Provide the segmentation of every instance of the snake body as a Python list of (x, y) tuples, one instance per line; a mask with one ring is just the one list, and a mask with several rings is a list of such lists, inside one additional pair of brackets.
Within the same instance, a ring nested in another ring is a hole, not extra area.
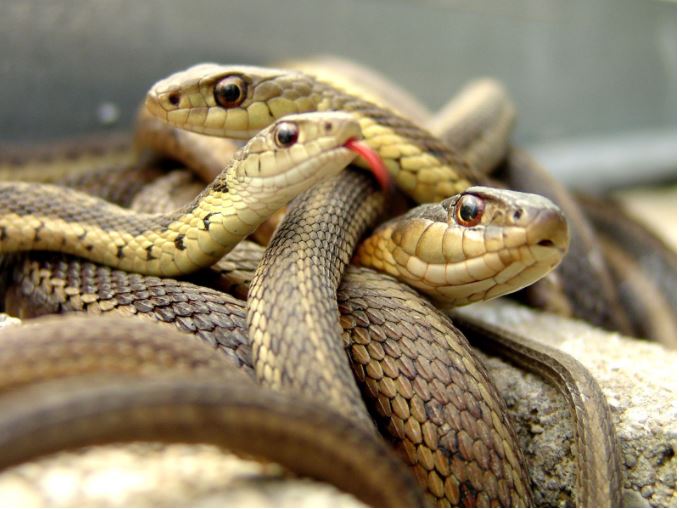
[(258, 378), (275, 388), (291, 391), (331, 406), (352, 417), (368, 429), (373, 428), (342, 350), (336, 294), (344, 270), (361, 235), (382, 211), (384, 196), (374, 188), (369, 176), (346, 170), (342, 174), (307, 192), (294, 202), (273, 237), (253, 278), (248, 296), (248, 312), (249, 334), (253, 344), (253, 360)]
[[(79, 255), (118, 268), (158, 275), (173, 275), (187, 273), (215, 262), (263, 221), (302, 190), (341, 170), (355, 157), (343, 144), (360, 135), (359, 125), (345, 114), (327, 113), (319, 116), (312, 114), (302, 115), (272, 126), (253, 138), (226, 169), (189, 205), (171, 214), (164, 215), (138, 214), (75, 191), (44, 185), (37, 189), (34, 184), (18, 183), (0, 183), (0, 252), (35, 250), (56, 250)], [(294, 131), (294, 139), (287, 145), (281, 143), (280, 136), (287, 136)]]
[(472, 169), (467, 162), (430, 133), (391, 111), (343, 91), (303, 73), (289, 70), (239, 66), (222, 66), (215, 64), (200, 64), (158, 82), (147, 95), (146, 106), (152, 114), (172, 125), (200, 133), (224, 137), (245, 138), (283, 116), (306, 111), (348, 111), (359, 121), (365, 142), (379, 154), (402, 190), (420, 202), (440, 201), (465, 189), (473, 183), (481, 184), (486, 181)]
[[(93, 317), (74, 317), (57, 324), (54, 320), (16, 328), (2, 334), (7, 352), (0, 392), (15, 389), (2, 398), (3, 418), (0, 423), (1, 467), (58, 450), (123, 440), (213, 443), (235, 452), (272, 460), (302, 475), (310, 475), (352, 492), (365, 502), (377, 506), (416, 506), (422, 503), (413, 479), (403, 464), (384, 442), (375, 440), (372, 434), (355, 428), (351, 422), (321, 407), (258, 386), (205, 345), (188, 341), (185, 334), (160, 328), (150, 322), (110, 317), (93, 321)], [(109, 325), (113, 331), (105, 341), (100, 336), (100, 325)], [(389, 476), (395, 482), (388, 487), (376, 481)], [(45, 352), (36, 364), (35, 357), (41, 351)], [(53, 381), (66, 376), (70, 378), (61, 383)], [(372, 464), (370, 469), (364, 468), (366, 459)], [(98, 376), (83, 374), (95, 370)], [(25, 405), (25, 398), (30, 398), (32, 405)], [(312, 447), (314, 455), (304, 454)], [(28, 382), (28, 388), (16, 390)]]
[[(473, 417), (484, 419), (489, 415), (502, 416), (502, 408), (492, 390), (481, 384), (482, 389), (470, 389), (473, 396), (460, 407), (460, 393), (448, 388), (455, 395), (451, 408), (441, 402), (442, 389), (459, 375), (447, 374), (436, 362), (455, 362), (449, 358), (444, 361), (446, 348), (452, 348), (449, 338), (439, 342), (443, 350), (420, 359), (410, 343), (378, 347), (379, 337), (415, 341), (406, 327), (395, 335), (393, 322), (384, 318), (386, 309), (393, 309), (383, 303), (366, 306), (365, 301), (378, 302), (377, 296), (363, 294), (353, 306), (353, 311), (341, 318), (356, 330), (356, 342), (350, 345), (355, 370), (367, 380), (367, 391), (378, 404), (378, 414), (388, 419), (392, 434), (402, 440), (400, 446), (415, 468), (421, 482), (438, 503), (525, 504), (530, 502), (523, 465), (513, 452), (511, 432), (498, 430), (508, 428), (506, 423), (497, 428), (497, 416), (486, 424), (494, 428), (503, 440), (484, 444), (494, 453), (482, 452), (483, 437), (490, 436), (479, 423), (472, 425)], [(344, 108), (350, 110), (361, 126), (363, 134), (387, 161), (398, 182), (417, 199), (430, 201), (444, 197), (476, 180), (466, 161), (453, 155), (445, 146), (407, 121), (396, 119), (386, 110), (372, 106), (350, 95), (333, 92), (326, 84), (313, 84), (307, 89), (306, 81), (281, 75), (249, 82), (245, 102), (251, 100), (246, 111), (237, 108), (221, 111), (200, 106), (202, 100), (215, 102), (214, 81), (204, 75), (195, 88), (166, 88), (159, 98), (146, 101), (153, 111), (162, 101), (180, 107), (183, 101), (199, 105), (197, 110), (162, 113), (172, 120), (194, 129), (202, 121), (212, 129), (233, 122), (245, 126), (246, 135), (272, 120), (277, 113), (289, 109), (291, 103), (304, 112), (308, 108)], [(426, 389), (417, 381), (408, 394), (406, 378), (414, 372), (405, 359), (401, 368), (394, 372), (394, 355), (403, 360), (414, 354), (419, 363), (430, 363), (434, 386)], [(437, 437), (436, 425), (447, 427), (446, 421), (435, 423), (436, 408), (449, 414), (456, 407), (464, 429), (455, 439), (449, 434)], [(462, 380), (483, 381), (483, 372), (468, 367), (475, 365), (467, 350), (453, 348), (462, 358)], [(402, 300), (407, 291), (393, 287), (391, 293), (399, 303), (391, 306), (407, 315), (412, 311), (412, 299)], [(118, 307), (114, 293), (104, 288), (108, 310)], [(67, 293), (62, 290), (56, 292), (60, 300), (80, 300), (79, 292)], [(138, 307), (147, 312), (153, 309), (158, 300), (139, 298), (148, 301)], [(100, 310), (98, 295), (94, 294), (84, 304)], [(369, 272), (359, 272), (357, 286), (370, 281)], [(378, 277), (376, 286), (389, 288), (382, 276)], [(449, 324), (437, 330), (444, 335), (451, 333)], [(448, 459), (440, 456), (442, 450), (454, 451)], [(240, 70), (239, 79), (251, 79), (252, 73), (246, 75)], [(320, 101), (310, 105), (309, 92)], [(234, 78), (233, 69), (229, 69), (229, 74), (218, 78)], [(136, 305), (130, 307), (128, 299), (127, 311), (138, 310)], [(367, 341), (375, 333), (377, 342)], [(442, 176), (442, 184), (432, 182)], [(429, 344), (427, 352), (437, 352)], [(490, 471), (496, 477), (494, 481), (488, 477)], [(487, 415), (484, 405), (493, 410)], [(347, 279), (355, 272), (349, 269)], [(405, 358), (395, 352), (406, 352)], [(283, 83), (293, 83), (285, 89)], [(504, 466), (498, 470), (498, 460)], [(498, 453), (499, 460), (492, 459)]]
[[(482, 505), (496, 500), (503, 505), (528, 503), (529, 497), (521, 455), (507, 455), (503, 443), (518, 451), (500, 399), (473, 355), (446, 318), (391, 278), (350, 266), (340, 288), (345, 345), (364, 385), (363, 392), (371, 398), (372, 413), (380, 416), (381, 428), (404, 452), (433, 502), (457, 504), (464, 500)], [(348, 171), (301, 195), (293, 204), (259, 264), (261, 250), (239, 246), (216, 266), (224, 273), (230, 265), (237, 266), (248, 279), (239, 283), (246, 287), (252, 282), (248, 315), (257, 377), (273, 387), (304, 395), (366, 424), (365, 407), (358, 394), (352, 394), (353, 380), (342, 358), (336, 293), (341, 274), (361, 230), (379, 211), (382, 198), (366, 176)], [(456, 452), (475, 465), (468, 473), (441, 451)], [(471, 444), (497, 432), (498, 442), (478, 442), (477, 453), (454, 444), (460, 439)], [(414, 386), (408, 381), (416, 364), (421, 374), (432, 361), (438, 365)], [(467, 420), (454, 440), (448, 414)], [(432, 325), (429, 329), (418, 329), (417, 320), (405, 317), (416, 311)], [(452, 363), (446, 351), (450, 349), (465, 360), (464, 364)], [(440, 416), (428, 419), (423, 412), (425, 405)], [(486, 398), (481, 407), (470, 402), (480, 394)], [(469, 392), (476, 394), (471, 400), (452, 396)], [(216, 276), (206, 276), (202, 281), (214, 283)], [(468, 380), (467, 385), (458, 387), (455, 380)], [(278, 304), (297, 303), (294, 310)], [(490, 464), (503, 465), (491, 474)], [(376, 322), (365, 321), (366, 311)], [(485, 474), (496, 481), (481, 481)], [(410, 334), (417, 329), (417, 340)], [(496, 482), (504, 487), (497, 492)]]

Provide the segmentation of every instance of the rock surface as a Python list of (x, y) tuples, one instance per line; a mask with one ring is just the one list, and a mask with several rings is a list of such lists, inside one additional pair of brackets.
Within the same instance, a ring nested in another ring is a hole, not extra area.
[(52, 455), (37, 461), (21, 465), (0, 474), (0, 504), (4, 507), (71, 507), (75, 506), (108, 507), (140, 506), (149, 507), (359, 507), (360, 502), (328, 485), (308, 480), (286, 478), (281, 468), (274, 464), (266, 464), (240, 459), (213, 446), (177, 444), (132, 443), (132, 444), (95, 447)]
[[(471, 314), (567, 352), (587, 367), (598, 381), (610, 405), (623, 455), (624, 505), (630, 507), (675, 507), (677, 502), (676, 439), (676, 355), (657, 344), (595, 329), (585, 323), (539, 313), (511, 303), (498, 301), (468, 309)], [(540, 506), (574, 506), (575, 466), (573, 452), (573, 429), (567, 404), (557, 391), (534, 375), (520, 371), (497, 358), (480, 354), (508, 405), (515, 422), (533, 482), (535, 502)]]

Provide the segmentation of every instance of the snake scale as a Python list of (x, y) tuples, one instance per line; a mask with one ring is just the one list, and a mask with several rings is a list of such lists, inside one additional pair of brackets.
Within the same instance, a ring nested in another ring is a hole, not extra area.
[[(421, 484), (427, 487), (429, 496), (440, 503), (487, 504), (526, 504), (531, 500), (520, 458), (507, 452), (515, 450), (511, 429), (506, 422), (498, 428), (497, 417), (485, 422), (487, 415), (502, 416), (503, 405), (463, 340), (451, 343), (450, 321), (414, 293), (391, 279), (362, 269), (348, 268), (344, 280), (355, 280), (360, 297), (353, 297), (350, 291), (347, 301), (342, 301), (345, 283), (339, 289), (340, 310), (352, 310), (341, 315), (345, 341), (359, 379), (365, 381), (364, 393), (376, 403), (378, 410), (372, 412), (385, 429), (401, 442), (400, 449), (414, 467)], [(164, 315), (165, 321), (171, 321), (173, 316), (184, 317), (183, 326), (198, 333), (210, 327), (210, 319), (196, 320), (205, 328), (197, 327), (190, 311), (196, 299), (185, 306), (177, 306), (163, 289), (168, 280), (151, 277), (159, 293), (151, 296), (145, 289), (147, 276), (138, 276), (135, 290), (127, 282), (127, 300), (122, 299), (126, 304), (119, 305), (117, 294), (108, 283), (103, 286), (103, 296), (92, 290), (97, 286), (91, 281), (113, 271), (92, 265), (80, 277), (88, 285), (79, 291), (65, 293), (65, 289), (81, 284), (69, 264), (83, 262), (54, 261), (55, 255), (41, 255), (47, 257), (37, 262), (28, 260), (28, 271), (33, 270), (33, 275), (28, 278), (17, 276), (14, 296), (41, 288), (45, 293), (42, 304), (46, 308), (67, 309), (71, 303), (74, 309), (89, 308), (100, 311), (122, 310), (131, 314), (150, 312), (157, 318)], [(470, 171), (466, 162), (443, 156), (444, 165), (430, 154), (445, 153), (442, 145), (420, 136), (419, 153), (401, 153), (398, 162), (409, 161), (402, 169), (416, 161), (429, 165), (430, 173), (423, 172), (424, 186), (409, 184), (410, 172), (400, 172), (396, 179), (415, 196), (420, 197), (432, 188), (441, 192), (441, 186), (427, 184), (427, 178), (453, 175), (466, 186), (464, 178), (458, 178)], [(389, 159), (390, 136), (379, 128), (379, 122), (406, 132), (415, 132), (413, 127), (405, 121), (384, 121), (385, 111), (373, 108), (360, 120), (363, 133), (376, 131), (387, 140), (381, 147), (382, 154), (393, 171), (394, 159)], [(446, 409), (444, 413), (459, 413), (464, 434), (437, 446), (437, 432), (427, 425), (434, 424), (435, 407)], [(247, 354), (232, 354), (247, 341), (228, 344), (232, 339), (227, 332), (219, 342), (210, 334), (205, 334), (206, 339), (220, 345), (223, 351), (228, 351), (237, 364), (247, 365)], [(422, 310), (413, 326), (417, 333), (406, 333), (404, 328), (393, 325), (404, 318), (399, 313), (411, 314), (413, 307)], [(420, 350), (411, 342), (426, 336), (422, 321), (430, 322), (431, 328), (442, 336), (425, 342), (421, 350), (428, 353), (422, 358), (416, 352)], [(409, 392), (403, 380), (416, 375), (416, 370), (424, 374), (424, 378), (433, 380), (434, 386), (426, 388), (421, 381), (412, 386)], [(387, 297), (366, 291), (366, 281), (373, 281), (375, 287), (391, 288), (392, 305)], [(48, 276), (53, 269), (45, 269), (53, 263), (60, 264), (65, 283)], [(457, 389), (449, 383), (458, 378), (476, 381), (467, 387)], [(454, 370), (462, 370), (462, 377), (451, 372), (447, 375), (440, 363), (453, 362)], [(454, 451), (463, 457), (440, 458), (442, 446)], [(456, 364), (445, 352), (451, 349), (468, 361)], [(445, 392), (455, 395), (449, 404), (441, 402)], [(482, 430), (485, 426), (494, 429), (490, 434), (480, 431), (469, 433), (474, 429)], [(79, 296), (86, 288), (90, 296), (84, 302)], [(345, 97), (340, 103), (351, 110), (351, 103)], [(155, 306), (164, 304), (167, 312), (158, 312)], [(447, 190), (455, 179), (446, 177), (449, 183), (442, 187)], [(124, 279), (122, 272), (115, 271), (115, 279)], [(483, 437), (493, 437), (499, 432), (500, 442)], [(191, 283), (172, 282), (179, 288)], [(203, 291), (190, 290), (195, 297)], [(349, 249), (343, 254), (346, 259), (353, 249)], [(183, 97), (168, 100), (181, 103)], [(471, 416), (476, 416), (476, 425), (472, 424)], [(493, 471), (495, 482), (487, 475)], [(293, 217), (297, 208), (293, 208), (289, 217)], [(351, 331), (351, 340), (347, 339), (347, 330)], [(415, 364), (404, 363), (407, 357)], [(321, 195), (330, 190), (321, 188)], [(470, 390), (472, 397), (463, 396)], [(363, 103), (357, 100), (358, 110)], [(500, 443), (511, 444), (498, 448)], [(107, 303), (100, 307), (99, 301)], [(284, 224), (279, 231), (285, 231)], [(421, 152), (426, 145), (426, 153)]]
[[(451, 328), (450, 322), (415, 293), (389, 277), (350, 267), (338, 294), (344, 305), (343, 326), (352, 339), (346, 346), (357, 367), (361, 365), (368, 392), (382, 413), (383, 427), (398, 441), (429, 491), (442, 502), (484, 504), (496, 501), (501, 505), (524, 505), (529, 499), (526, 485), (511, 486), (526, 476), (519, 456), (506, 457), (507, 451), (518, 451), (514, 434), (505, 418), (504, 405), (462, 337)], [(44, 255), (30, 262), (32, 268), (16, 271), (17, 281), (15, 287), (22, 295), (13, 295), (12, 302), (21, 302), (29, 295), (35, 302), (43, 301), (49, 310), (102, 312), (107, 311), (158, 316), (169, 322), (192, 309), (200, 310), (201, 299), (213, 300), (222, 295), (182, 283), (152, 278), (145, 284), (139, 276), (79, 262), (54, 259), (55, 255)], [(220, 339), (219, 348), (239, 364), (250, 356), (243, 350), (250, 345), (244, 332), (244, 305), (236, 310), (233, 300), (224, 294), (220, 308), (232, 311), (228, 317), (221, 313), (191, 315), (174, 322), (184, 330), (193, 330), (200, 336)], [(339, 194), (343, 189), (330, 183), (314, 190), (312, 203), (323, 204), (318, 195)], [(447, 415), (455, 415), (467, 423), (459, 438), (450, 430)], [(423, 328), (415, 316), (406, 322), (401, 318), (407, 309), (411, 313), (414, 308), (433, 325)], [(451, 364), (450, 349), (466, 361)], [(370, 336), (381, 338), (384, 345), (365, 343)], [(483, 395), (488, 399), (486, 410), (476, 400)], [(372, 277), (369, 281), (377, 290), (367, 290), (364, 278)], [(428, 374), (413, 385), (411, 381), (419, 373)], [(462, 467), (467, 461), (479, 465), (471, 470)], [(228, 325), (234, 329), (216, 328), (213, 321)], [(439, 417), (425, 417), (432, 411)], [(11, 310), (22, 316), (22, 309)], [(352, 280), (349, 274), (360, 271)], [(27, 309), (41, 309), (32, 304)], [(237, 247), (232, 254), (239, 258)], [(490, 473), (498, 480), (491, 482)], [(324, 232), (324, 224), (316, 226)], [(32, 279), (22, 279), (32, 273)]]

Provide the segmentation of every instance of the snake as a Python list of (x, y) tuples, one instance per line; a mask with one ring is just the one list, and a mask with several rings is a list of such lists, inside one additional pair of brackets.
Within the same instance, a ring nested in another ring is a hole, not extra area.
[[(289, 467), (302, 475), (311, 475), (353, 492), (362, 500), (376, 506), (422, 505), (412, 476), (386, 443), (373, 440), (371, 435), (354, 428), (352, 422), (316, 406), (259, 386), (205, 344), (187, 339), (188, 335), (138, 318), (74, 316), (62, 320), (38, 320), (25, 327), (14, 327), (2, 334), (3, 347), (12, 353), (0, 360), (4, 373), (0, 386), (3, 412), (0, 436), (3, 452), (0, 466), (66, 448), (126, 439), (177, 442), (213, 443), (237, 453), (267, 458)], [(361, 451), (361, 455), (343, 453), (334, 445), (339, 444)], [(385, 475), (395, 480), (389, 488), (376, 481)], [(103, 325), (113, 331), (102, 339), (100, 332)], [(285, 436), (285, 446), (269, 447)], [(314, 455), (303, 454), (313, 443)], [(363, 467), (366, 459), (374, 466), (370, 470)], [(27, 396), (35, 403), (29, 406), (24, 403)]]
[[(415, 463), (420, 472), (426, 467), (430, 474), (422, 476), (434, 495), (438, 495), (439, 500), (445, 496), (452, 498), (452, 500), (466, 499), (477, 500), (478, 504), (482, 504), (484, 500), (491, 501), (495, 499), (500, 503), (505, 504), (524, 504), (529, 500), (526, 486), (518, 483), (517, 476), (511, 472), (521, 472), (522, 469), (517, 462), (518, 458), (514, 456), (505, 457), (506, 450), (517, 450), (516, 445), (516, 441), (511, 431), (510, 427), (503, 417), (504, 413), (500, 398), (494, 391), (488, 382), (481, 373), (483, 373), (477, 362), (470, 353), (467, 348), (460, 351), (467, 360), (463, 367), (458, 365), (456, 368), (448, 368), (456, 371), (462, 369), (463, 373), (470, 370), (476, 375), (472, 375), (471, 379), (478, 379), (477, 383), (481, 384), (482, 382), (485, 387), (480, 394), (485, 394), (492, 413), (495, 417), (484, 425), (482, 420), (475, 424), (468, 423), (467, 428), (471, 435), (464, 434), (460, 437), (465, 437), (469, 436), (470, 443), (468, 447), (472, 447), (472, 444), (477, 436), (490, 436), (493, 434), (483, 430), (489, 426), (491, 430), (495, 429), (499, 433), (498, 437), (503, 437), (499, 445), (494, 445), (486, 444), (481, 450), (486, 450), (482, 457), (487, 457), (484, 464), (483, 460), (481, 465), (485, 464), (487, 470), (490, 465), (498, 463), (507, 465), (502, 470), (505, 474), (505, 481), (510, 483), (507, 488), (509, 491), (505, 493), (496, 491), (493, 487), (494, 483), (482, 482), (478, 479), (484, 478), (480, 470), (471, 469), (472, 475), (471, 481), (467, 481), (465, 477), (461, 474), (458, 467), (455, 468), (446, 466), (452, 460), (448, 460), (444, 457), (438, 460), (444, 465), (444, 471), (449, 472), (439, 477), (440, 473), (437, 473), (432, 462), (436, 451), (442, 447), (458, 449), (453, 445), (448, 444), (448, 439), (449, 432), (445, 431), (447, 426), (445, 420), (437, 426), (430, 425), (432, 430), (428, 431), (429, 446), (433, 451), (424, 456), (424, 459), (419, 458), (419, 455), (424, 453), (418, 453), (413, 457), (412, 451), (410, 461)], [(130, 302), (130, 297), (124, 298), (116, 293), (124, 290), (116, 290), (116, 284), (102, 282), (103, 288), (108, 295), (108, 301), (112, 304), (108, 305), (103, 302), (99, 302), (103, 309), (111, 309), (117, 307), (116, 302), (128, 302), (130, 307), (153, 310), (155, 314), (159, 311), (154, 309), (152, 297), (145, 299), (146, 303), (142, 303)], [(423, 419), (423, 415), (421, 410), (417, 410), (417, 401), (426, 401), (432, 398), (424, 393), (411, 393), (409, 398), (403, 399), (402, 395), (392, 392), (392, 395), (395, 399), (394, 407), (398, 412), (401, 417), (403, 417), (403, 408), (408, 409), (409, 401), (411, 401), (410, 405), (415, 405), (412, 410), (405, 410), (409, 413), (411, 412), (419, 419)], [(443, 407), (450, 405), (452, 409), (458, 408), (460, 405), (464, 405), (458, 410), (462, 416), (467, 415), (468, 411), (476, 414), (481, 411), (476, 402), (471, 408), (473, 398), (467, 403), (456, 402), (455, 399)], [(325, 193), (334, 192), (340, 197), (343, 192), (343, 187), (336, 182), (328, 181), (327, 185), (320, 188), (314, 191), (316, 193)], [(410, 431), (407, 438), (406, 444), (411, 444), (414, 440), (416, 445), (419, 441), (410, 429), (414, 426), (418, 426), (414, 417), (409, 418), (404, 418), (405, 423), (400, 424)], [(449, 347), (451, 346), (450, 340), (439, 337), (437, 349), (438, 351), (437, 356), (446, 356), (445, 351), (440, 343)], [(474, 456), (480, 452), (471, 452), (481, 447), (481, 443), (474, 448), (462, 450), (462, 454), (469, 457), (468, 461), (473, 460), (482, 461)], [(457, 377), (452, 373), (448, 375), (439, 374), (437, 378), (434, 378), (435, 386), (440, 376), (447, 386)], [(53, 282), (58, 276), (61, 270), (50, 269), (48, 272), (53, 275), (49, 278), (49, 284), (54, 284)], [(77, 306), (82, 292), (74, 292), (71, 290), (66, 293), (73, 294), (75, 298), (71, 306)], [(435, 404), (435, 407), (442, 404), (441, 397), (445, 402), (449, 397), (444, 395), (439, 395), (437, 398), (439, 402), (430, 401), (430, 404)], [(160, 285), (147, 283), (146, 285), (136, 285), (143, 288), (148, 287), (156, 288)], [(401, 380), (400, 384), (406, 383), (403, 377), (392, 371), (394, 377)], [(404, 304), (398, 302), (395, 304), (391, 304), (391, 307), (404, 309)], [(197, 307), (194, 298), (190, 305), (187, 304), (186, 308), (191, 309)], [(98, 292), (93, 296), (95, 301), (101, 301), (102, 295)], [(83, 276), (75, 277), (72, 276), (67, 279), (74, 281), (85, 278)], [(502, 442), (508, 442), (513, 445), (508, 449), (501, 445)], [(445, 321), (436, 329), (445, 331), (446, 323)], [(317, 225), (318, 230), (322, 232), (326, 229), (322, 223)], [(158, 296), (159, 299), (165, 298), (166, 302), (170, 295), (163, 294)], [(424, 352), (431, 352), (434, 346), (428, 345)], [(320, 200), (315, 199), (313, 203), (325, 203), (329, 200)], [(53, 292), (57, 295), (67, 290), (63, 287), (60, 291)], [(427, 312), (423, 311), (423, 315), (432, 313), (433, 309), (430, 308)], [(328, 210), (332, 210), (332, 200), (330, 200)], [(344, 215), (335, 210), (335, 214), (340, 217)], [(161, 313), (160, 316), (165, 316), (167, 320), (172, 317)], [(419, 444), (416, 449), (422, 449), (425, 445)], [(472, 484), (465, 488), (465, 482), (471, 482)], [(135, 285), (129, 284), (127, 286), (131, 290)], [(350, 178), (352, 174), (348, 174), (342, 178)], [(384, 283), (372, 286), (384, 287)], [(83, 281), (86, 288), (91, 284)], [(356, 329), (360, 323), (353, 322)], [(91, 297), (87, 297), (86, 301), (92, 302)], [(289, 220), (293, 221), (295, 216), (291, 215)], [(442, 426), (440, 431), (436, 431), (439, 426)], [(459, 391), (455, 391), (450, 394), (457, 394)], [(525, 473), (521, 473), (521, 477), (525, 477)], [(463, 376), (463, 378), (469, 379), (469, 376)], [(477, 418), (479, 418), (484, 414), (479, 414)], [(500, 447), (499, 457), (498, 451), (497, 447)], [(44, 269), (37, 272), (45, 272)], [(409, 301), (414, 300), (410, 296)], [(398, 365), (392, 362), (392, 366)], [(493, 461), (492, 457), (498, 457)], [(359, 177), (354, 175), (354, 179)], [(423, 334), (423, 338), (428, 337)], [(461, 346), (457, 346), (458, 351)], [(435, 393), (440, 392), (440, 388)], [(430, 429), (425, 426), (425, 430)], [(440, 441), (440, 445), (435, 445)], [(462, 484), (462, 488), (457, 487)], [(361, 360), (365, 361), (364, 356)], [(152, 293), (156, 294), (156, 290)], [(16, 301), (19, 299), (11, 299)], [(409, 307), (413, 307), (411, 303)], [(439, 332), (442, 337), (444, 335)], [(453, 342), (452, 346), (456, 346)], [(430, 391), (434, 391), (433, 387)], [(514, 488), (510, 488), (513, 484)]]
[[(306, 97), (298, 98), (298, 89), (306, 89), (309, 78), (299, 74), (273, 70), (264, 71), (252, 68), (242, 69), (206, 64), (176, 74), (156, 85), (147, 98), (147, 104), (152, 112), (170, 123), (179, 121), (192, 130), (214, 135), (225, 134), (238, 137), (238, 125), (262, 122), (264, 117), (275, 118), (280, 110), (297, 111), (310, 107), (321, 110), (341, 107), (353, 112), (359, 116), (367, 143), (379, 152), (401, 185), (406, 174), (406, 183), (415, 164), (410, 158), (404, 165), (401, 153), (388, 144), (395, 139), (401, 141), (399, 135), (406, 131), (410, 135), (415, 129), (412, 125), (399, 119), (389, 121), (387, 129), (373, 131), (373, 122), (386, 116), (383, 109), (372, 106), (368, 108), (359, 98), (334, 91), (336, 97), (328, 98), (330, 86), (326, 83), (315, 83), (308, 87), (312, 90)], [(435, 154), (441, 156), (438, 162), (445, 161), (447, 183), (462, 179), (462, 185), (468, 185), (460, 175), (468, 175), (469, 166), (466, 161), (457, 160), (447, 152), (433, 150)], [(411, 186), (407, 185), (401, 187), (417, 200), (432, 200), (423, 186)], [(417, 129), (417, 136), (409, 136), (421, 143), (413, 143), (406, 148), (413, 153), (424, 146), (431, 147), (431, 143), (421, 141), (431, 139)], [(419, 263), (417, 277), (421, 278), (428, 266)], [(611, 482), (620, 484), (619, 476), (614, 476)], [(426, 161), (422, 166), (427, 168), (431, 161)], [(618, 457), (608, 448), (611, 457)], [(619, 487), (611, 489), (614, 494)], [(413, 260), (413, 266), (417, 265), (417, 260)], [(263, 83), (263, 91), (258, 88)]]
[[(157, 275), (175, 275), (191, 272), (216, 262), (263, 221), (301, 191), (344, 168), (356, 155), (343, 145), (360, 135), (360, 126), (347, 113), (328, 113), (290, 116), (286, 120), (274, 124), (252, 138), (242, 150), (235, 154), (231, 164), (193, 201), (184, 208), (167, 215), (138, 214), (96, 198), (55, 186), (18, 182), (0, 183), (0, 252), (8, 253), (29, 250), (59, 250), (67, 253), (84, 255), (92, 260), (122, 269)], [(79, 202), (82, 209), (73, 206)]]
[[(154, 85), (146, 96), (146, 105), (151, 114), (171, 125), (213, 136), (247, 138), (251, 132), (284, 115), (301, 111), (343, 110), (351, 112), (359, 121), (366, 143), (380, 155), (401, 190), (418, 202), (437, 202), (456, 194), (472, 185), (498, 185), (497, 180), (486, 173), (508, 152), (507, 136), (515, 118), (515, 110), (503, 87), (495, 82), (484, 80), (471, 85), (438, 116), (431, 120), (432, 129), (450, 143), (445, 143), (430, 132), (394, 112), (398, 105), (373, 104), (359, 95), (363, 87), (345, 79), (336, 85), (337, 73), (323, 68), (295, 64), (301, 69), (318, 72), (316, 77), (297, 70), (211, 64), (200, 64), (174, 74)], [(567, 211), (573, 234), (573, 248), (561, 267), (558, 285), (540, 285), (541, 294), (529, 296), (528, 303), (582, 318), (602, 327), (628, 334), (633, 332), (615, 294), (612, 278), (605, 265), (602, 252), (592, 230), (577, 206), (562, 187), (550, 178), (548, 185), (538, 185), (544, 175), (522, 155), (514, 165), (511, 157), (503, 167), (511, 168), (510, 188), (545, 195)], [(366, 165), (359, 157), (357, 164)]]
[[(481, 203), (484, 203), (479, 196), (474, 195), (473, 193), (468, 193), (470, 194), (466, 194), (456, 197), (457, 201), (452, 200), (454, 201), (449, 200), (447, 205), (454, 205), (459, 202), (463, 202), (467, 201), (467, 202), (471, 199), (474, 203), (478, 203), (477, 200), (481, 200)], [(449, 173), (452, 171), (449, 166), (446, 170), (441, 170), (442, 167), (445, 168), (445, 166), (439, 166), (437, 167), (439, 171), (444, 173), (448, 172)], [(424, 193), (424, 191), (416, 186), (417, 190), (413, 193), (417, 196), (418, 196)], [(489, 193), (492, 191), (485, 190), (482, 188), (475, 190), (476, 194), (486, 192), (484, 193)], [(451, 214), (450, 212), (446, 212), (447, 218), (447, 219), (456, 217), (455, 214)], [(411, 150), (414, 148), (419, 148), (414, 144), (412, 145), (406, 149), (406, 151)], [(443, 206), (445, 207), (441, 207), (441, 210), (445, 210), (451, 208), (447, 206)], [(428, 158), (424, 156), (420, 159), (426, 160), (424, 161), (429, 161), (429, 158)], [(403, 181), (403, 180), (407, 181), (409, 179), (406, 177), (402, 177), (400, 180)], [(469, 209), (471, 207), (459, 207), (465, 210)], [(391, 163), (392, 168), (394, 164), (394, 160), (392, 158)], [(373, 118), (373, 120), (378, 117), (378, 116), (377, 112)], [(449, 162), (454, 158), (449, 158), (445, 160)], [(406, 161), (412, 161), (412, 159), (405, 158)], [(179, 100), (178, 102), (181, 103), (181, 97), (185, 97), (182, 95)], [(463, 198), (460, 196), (464, 196), (469, 198), (469, 199)], [(453, 208), (449, 210), (456, 210), (455, 206)], [(368, 123), (368, 127), (369, 127), (373, 124)], [(493, 207), (492, 206), (488, 208), (490, 208), (492, 211)], [(546, 245), (544, 246), (540, 246), (543, 247), (550, 247)], [(363, 134), (365, 135), (365, 130), (363, 130)], [(473, 210), (475, 207), (472, 206), (471, 209)], [(407, 164), (411, 164), (406, 162), (406, 166), (407, 168)], [(442, 188), (446, 189), (447, 187), (445, 186)], [(539, 242), (543, 242), (541, 238)], [(390, 161), (387, 157), (387, 161), (389, 162)], [(462, 166), (464, 170), (464, 163)], [(486, 194), (486, 199), (488, 196), (488, 194)], [(553, 242), (551, 241), (544, 241), (547, 242)], [(438, 161), (439, 163), (442, 161)], [(383, 157), (385, 157), (384, 154)], [(403, 123), (399, 124), (400, 125)], [(432, 146), (434, 145), (433, 143)], [(426, 176), (426, 171), (425, 174)]]
[[(291, 114), (312, 111), (347, 111), (359, 122), (365, 143), (378, 153), (401, 189), (416, 200), (422, 202), (441, 201), (469, 187), (471, 183), (485, 184), (466, 161), (433, 135), (389, 110), (337, 89), (304, 73), (290, 70), (247, 66), (223, 66), (216, 64), (199, 64), (156, 83), (147, 94), (145, 104), (150, 113), (171, 125), (202, 134), (239, 139), (246, 139), (275, 120)], [(366, 165), (359, 159), (356, 164)]]

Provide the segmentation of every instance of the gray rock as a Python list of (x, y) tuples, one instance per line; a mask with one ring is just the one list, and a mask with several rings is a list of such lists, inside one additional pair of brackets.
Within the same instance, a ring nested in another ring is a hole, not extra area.
[[(675, 507), (677, 502), (676, 441), (676, 354), (657, 344), (595, 329), (585, 323), (540, 313), (509, 302), (498, 301), (468, 308), (470, 314), (560, 349), (572, 355), (587, 367), (598, 381), (609, 402), (622, 450), (625, 507)], [(573, 453), (574, 433), (567, 404), (557, 391), (537, 377), (513, 367), (500, 359), (479, 354), (506, 401), (515, 423), (521, 444), (528, 462), (534, 489), (535, 503), (540, 506), (574, 506), (575, 466)]]

